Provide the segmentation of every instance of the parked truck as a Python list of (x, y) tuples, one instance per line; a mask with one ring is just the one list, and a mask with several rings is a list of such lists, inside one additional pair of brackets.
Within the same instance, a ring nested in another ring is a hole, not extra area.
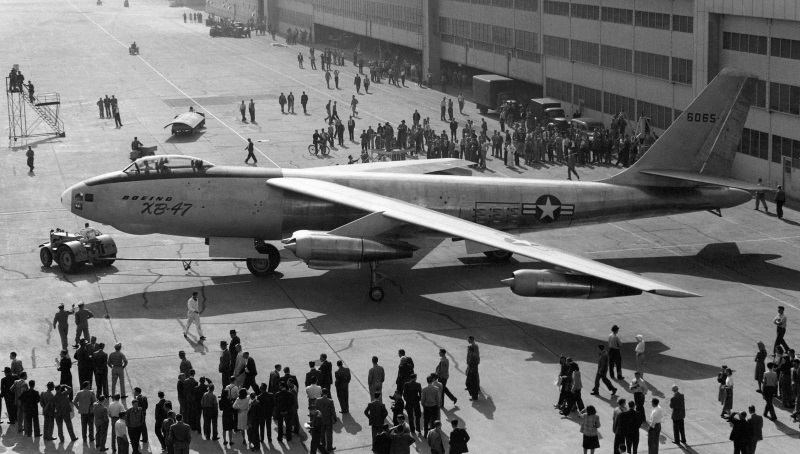
[(528, 105), (528, 116), (531, 116), (541, 123), (548, 126), (552, 125), (552, 127), (559, 131), (568, 129), (569, 124), (566, 120), (565, 112), (562, 107), (560, 101), (550, 98), (538, 98), (531, 99)]
[(502, 76), (491, 74), (473, 76), (473, 95), (477, 108), (481, 114), (486, 114), (489, 109), (496, 110), (507, 100), (513, 100), (517, 99), (517, 92), (519, 87), (519, 83), (513, 79)]

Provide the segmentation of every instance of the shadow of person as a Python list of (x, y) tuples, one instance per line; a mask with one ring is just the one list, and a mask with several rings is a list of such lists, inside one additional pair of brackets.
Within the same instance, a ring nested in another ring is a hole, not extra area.
[(491, 396), (484, 394), (482, 389), (479, 394), (479, 398), (472, 402), (472, 407), (482, 414), (487, 418), (485, 419), (493, 420), (496, 407)]
[(354, 419), (350, 413), (341, 415), (341, 425), (333, 429), (338, 433), (341, 432), (342, 429), (349, 434), (356, 434), (362, 431), (363, 427)]

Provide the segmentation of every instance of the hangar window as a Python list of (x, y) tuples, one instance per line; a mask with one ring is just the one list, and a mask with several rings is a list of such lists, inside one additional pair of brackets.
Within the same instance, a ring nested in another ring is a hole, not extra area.
[(692, 60), (672, 57), (672, 82), (692, 85), (692, 68), (693, 64)]
[(796, 40), (776, 38), (771, 38), (771, 46), (770, 55), (775, 57), (797, 59), (795, 60), (800, 60), (800, 41)]
[(768, 133), (746, 128), (743, 128), (738, 151), (743, 154), (766, 160), (768, 159), (769, 153), (768, 141), (769, 137)]
[(625, 24), (629, 25), (633, 23), (633, 10), (629, 9), (616, 8), (612, 7), (607, 7), (603, 6), (601, 11), (601, 15), (602, 21), (621, 24)]
[(770, 92), (769, 96), (770, 102), (769, 109), (777, 111), (796, 115), (800, 115), (800, 87), (778, 83), (770, 83)]
[[(767, 48), (768, 40), (766, 36), (753, 35), (729, 32), (723, 32), (723, 49), (728, 50), (764, 55), (767, 55)], [(773, 50), (775, 46), (775, 39), (773, 39)]]
[(797, 140), (776, 135), (772, 135), (772, 161), (776, 163), (781, 163), (784, 157), (792, 161), (792, 167), (800, 168), (800, 140)]

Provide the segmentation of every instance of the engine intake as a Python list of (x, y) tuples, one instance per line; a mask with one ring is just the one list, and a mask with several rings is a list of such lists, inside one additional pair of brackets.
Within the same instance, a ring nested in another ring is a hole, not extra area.
[(299, 258), (308, 263), (313, 263), (321, 265), (325, 262), (334, 262), (338, 265), (344, 262), (367, 262), (406, 258), (411, 257), (417, 248), (405, 242), (380, 240), (333, 235), (320, 231), (299, 230), (293, 233), (292, 237), (283, 241), (286, 248), (290, 250)]
[(553, 270), (518, 270), (513, 272), (513, 277), (502, 281), (511, 288), (512, 292), (520, 296), (533, 297), (576, 298), (597, 299), (622, 296), (640, 295), (643, 291), (594, 277), (585, 275), (569, 274)]

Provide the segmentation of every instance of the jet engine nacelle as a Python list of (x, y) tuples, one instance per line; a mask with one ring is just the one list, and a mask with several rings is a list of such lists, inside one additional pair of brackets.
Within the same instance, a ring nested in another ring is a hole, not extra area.
[(501, 281), (510, 286), (512, 291), (519, 296), (532, 297), (577, 298), (596, 299), (623, 296), (639, 295), (643, 291), (591, 276), (576, 274), (569, 274), (553, 270), (518, 270), (513, 272), (513, 278)]
[(367, 262), (406, 258), (410, 258), (416, 248), (409, 244), (402, 242), (380, 241), (372, 239), (332, 235), (321, 231), (300, 230), (293, 233), (292, 237), (283, 241), (286, 248), (290, 250), (299, 258), (306, 262), (321, 265), (326, 262), (337, 263), (337, 268), (344, 262)]

